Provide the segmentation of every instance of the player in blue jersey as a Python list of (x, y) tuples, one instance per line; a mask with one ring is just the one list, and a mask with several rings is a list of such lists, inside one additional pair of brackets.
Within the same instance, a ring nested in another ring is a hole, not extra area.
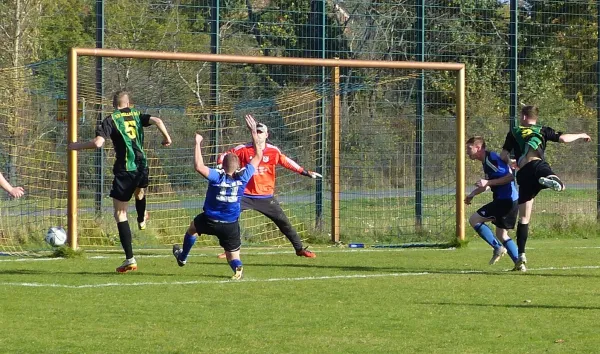
[[(473, 136), (466, 142), (466, 152), (471, 160), (478, 160), (482, 162), (485, 179), (480, 179), (475, 184), (477, 188), (465, 198), (465, 204), (471, 204), (472, 199), (477, 195), (491, 188), (493, 195), (493, 200), (476, 211), (469, 219), (470, 224), (480, 236), (484, 240), (494, 249), (490, 264), (495, 264), (507, 251), (516, 266), (518, 259), (518, 253), (516, 245), (508, 235), (508, 229), (513, 229), (515, 225), (518, 211), (518, 194), (511, 169), (500, 157), (497, 153), (486, 150), (485, 140), (479, 136)], [(485, 222), (492, 221), (496, 228), (496, 238)], [(500, 243), (497, 238), (502, 239)]]
[[(209, 182), (202, 213), (196, 216), (190, 225), (184, 237), (182, 249), (179, 245), (173, 245), (173, 253), (180, 267), (185, 265), (187, 257), (199, 234), (215, 235), (225, 252), (226, 258), (234, 273), (231, 279), (240, 280), (243, 276), (243, 267), (240, 257), (241, 240), (239, 223), (238, 221), (241, 211), (240, 201), (246, 186), (248, 182), (255, 172), (263, 155), (262, 149), (256, 149), (255, 155), (243, 169), (239, 169), (240, 165), (239, 158), (234, 153), (229, 153), (224, 157), (221, 170), (212, 169), (204, 165), (201, 149), (202, 135), (196, 134), (195, 141), (194, 164), (196, 171), (206, 178)], [(258, 138), (255, 119), (250, 115), (245, 115), (246, 123), (251, 132), (254, 145), (258, 147)]]

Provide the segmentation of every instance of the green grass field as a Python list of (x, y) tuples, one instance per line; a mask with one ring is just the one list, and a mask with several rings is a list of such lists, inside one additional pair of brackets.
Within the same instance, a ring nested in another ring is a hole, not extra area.
[(597, 353), (600, 339), (597, 323), (600, 312), (600, 239), (596, 233), (587, 239), (530, 239), (528, 246), (529, 271), (525, 273), (510, 272), (511, 262), (507, 256), (494, 266), (486, 265), (492, 252), (481, 240), (472, 240), (465, 249), (372, 249), (353, 250), (331, 247), (314, 248), (318, 259), (297, 258), (290, 248), (243, 248), (246, 278), (238, 282), (228, 280), (232, 270), (216, 256), (218, 249), (194, 249), (186, 267), (179, 268), (170, 254), (163, 251), (138, 253), (139, 271), (126, 274), (115, 274), (114, 269), (122, 260), (121, 252), (87, 252), (83, 258), (63, 259), (30, 259), (0, 258), (0, 353), (515, 353)]

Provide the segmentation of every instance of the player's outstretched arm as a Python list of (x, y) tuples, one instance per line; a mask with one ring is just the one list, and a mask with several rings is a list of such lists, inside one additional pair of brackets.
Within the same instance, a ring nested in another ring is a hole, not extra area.
[(584, 133), (579, 133), (577, 134), (562, 134), (559, 138), (559, 142), (562, 143), (569, 143), (580, 139), (585, 141), (586, 142), (590, 142), (591, 138), (588, 134)]
[(72, 150), (93, 149), (100, 148), (104, 145), (105, 141), (105, 139), (104, 138), (100, 136), (96, 136), (95, 138), (87, 142), (72, 142), (67, 145), (67, 150)]
[(157, 117), (152, 116), (149, 120), (150, 124), (156, 126), (163, 136), (163, 140), (162, 145), (165, 146), (170, 146), (172, 142), (167, 130), (166, 127), (161, 119)]
[(318, 178), (322, 178), (322, 175), (316, 172), (312, 171), (311, 171), (304, 169), (301, 173), (301, 175), (313, 178), (314, 179)]
[(246, 123), (251, 133), (253, 143), (255, 152), (255, 154), (250, 162), (254, 167), (256, 169), (262, 159), (263, 155), (263, 149), (259, 147), (259, 141), (258, 134), (256, 128), (257, 124), (253, 116), (249, 114), (245, 116)]
[(203, 138), (201, 135), (196, 133), (195, 138), (194, 161), (194, 166), (196, 171), (207, 179), (210, 171), (210, 170), (204, 163), (201, 150), (201, 145)]
[(304, 176), (310, 177), (314, 179), (318, 178), (322, 178), (321, 174), (305, 169), (293, 160), (282, 153), (281, 152), (279, 160), (279, 164), (285, 168), (300, 174)]
[(2, 187), (11, 197), (15, 198), (19, 198), (25, 194), (24, 189), (21, 187), (13, 187), (4, 177), (0, 172), (0, 187)]

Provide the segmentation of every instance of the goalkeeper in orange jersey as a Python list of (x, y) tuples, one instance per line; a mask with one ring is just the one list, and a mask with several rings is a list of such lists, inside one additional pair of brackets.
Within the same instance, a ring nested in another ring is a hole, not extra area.
[[(312, 258), (317, 257), (314, 253), (304, 248), (301, 240), (297, 232), (291, 224), (274, 195), (275, 181), (276, 177), (275, 168), (279, 165), (307, 177), (315, 179), (323, 177), (319, 174), (305, 169), (282, 153), (279, 148), (267, 142), (268, 135), (268, 127), (262, 123), (257, 123), (258, 141), (258, 148), (263, 149), (263, 157), (255, 173), (246, 186), (241, 202), (241, 210), (255, 210), (261, 213), (273, 221), (294, 247), (297, 256)], [(252, 142), (235, 147), (227, 152), (235, 154), (240, 158), (241, 168), (249, 164), (255, 154), (255, 148)], [(226, 153), (219, 156), (217, 163), (221, 163)], [(218, 258), (224, 258), (224, 254), (220, 254)]]

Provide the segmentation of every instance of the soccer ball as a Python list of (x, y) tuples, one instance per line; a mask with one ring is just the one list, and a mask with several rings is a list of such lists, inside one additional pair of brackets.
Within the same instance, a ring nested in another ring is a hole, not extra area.
[(48, 230), (45, 237), (45, 241), (50, 245), (54, 247), (56, 247), (64, 245), (67, 239), (67, 235), (65, 230), (61, 227), (52, 227), (48, 229)]

